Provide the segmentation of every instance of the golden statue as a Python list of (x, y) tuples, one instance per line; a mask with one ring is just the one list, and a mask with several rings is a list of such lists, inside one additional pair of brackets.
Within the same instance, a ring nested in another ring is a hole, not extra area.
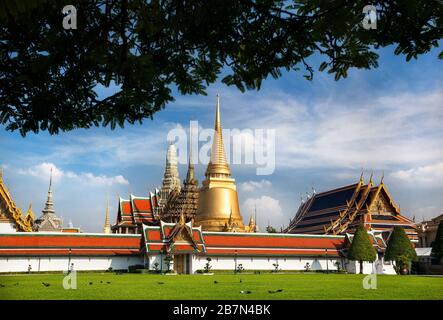
[(195, 218), (195, 226), (202, 226), (202, 230), (213, 231), (226, 231), (226, 226), (235, 226), (237, 231), (244, 231), (244, 227), (239, 207), (237, 194), (236, 190), (235, 179), (231, 178), (231, 172), (226, 159), (222, 136), (222, 131), (220, 121), (220, 114), (219, 97), (217, 94), (215, 129), (210, 160), (205, 175), (206, 178), (200, 191), (197, 212)]

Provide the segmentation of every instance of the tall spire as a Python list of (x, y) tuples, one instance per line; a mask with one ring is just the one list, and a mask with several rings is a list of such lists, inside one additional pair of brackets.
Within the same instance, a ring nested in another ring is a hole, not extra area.
[(170, 143), (167, 150), (165, 171), (160, 192), (160, 196), (159, 207), (162, 208), (165, 206), (169, 196), (173, 192), (180, 192), (181, 187), (178, 169), (178, 165), (176, 148), (174, 144)]
[(60, 217), (56, 216), (55, 211), (53, 206), (52, 193), (52, 178), (53, 170), (51, 167), (50, 175), (50, 179), (48, 191), (47, 198), (44, 209), (42, 211), (43, 215), (35, 221), (35, 230), (40, 231), (60, 231), (63, 227), (63, 222)]
[(220, 100), (219, 95), (217, 95), (216, 106), (216, 113), (214, 133), (213, 142), (212, 144), (210, 161), (207, 168), (206, 172), (206, 176), (213, 176), (222, 175), (228, 178), (231, 174), (230, 169), (226, 159), (223, 141), (221, 124), (220, 115)]
[(43, 214), (55, 215), (55, 210), (53, 206), (52, 193), (52, 178), (53, 170), (51, 167), (50, 174), (50, 179), (48, 191), (47, 198), (44, 209), (42, 210)]
[(108, 234), (112, 232), (110, 232), (109, 215), (109, 200), (107, 200), (106, 212), (105, 223), (103, 230), (103, 233)]
[(193, 182), (195, 180), (194, 163), (193, 165), (192, 154), (192, 131), (191, 127), (189, 131), (190, 139), (189, 146), (188, 169), (187, 173), (186, 182), (189, 183)]

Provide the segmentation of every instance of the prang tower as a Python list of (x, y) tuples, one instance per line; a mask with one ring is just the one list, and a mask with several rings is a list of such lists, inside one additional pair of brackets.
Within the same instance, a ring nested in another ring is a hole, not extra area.
[(235, 181), (231, 176), (231, 172), (225, 156), (220, 119), (220, 109), (219, 96), (217, 95), (216, 109), (215, 128), (210, 160), (205, 175), (205, 179), (202, 183), (203, 185), (200, 191), (197, 213), (195, 217), (195, 225), (202, 226), (202, 230), (215, 231), (244, 231), (244, 227), (239, 207)]

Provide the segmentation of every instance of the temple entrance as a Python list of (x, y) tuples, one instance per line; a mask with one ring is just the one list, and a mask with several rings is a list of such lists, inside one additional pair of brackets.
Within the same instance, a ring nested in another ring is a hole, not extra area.
[(186, 273), (186, 255), (180, 254), (182, 255), (174, 255), (174, 271), (179, 274), (183, 274)]

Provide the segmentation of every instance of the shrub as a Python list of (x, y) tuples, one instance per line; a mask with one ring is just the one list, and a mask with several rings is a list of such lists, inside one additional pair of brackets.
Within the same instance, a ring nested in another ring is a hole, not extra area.
[(376, 260), (376, 252), (370, 239), (365, 227), (362, 223), (357, 229), (354, 235), (348, 254), (348, 258), (351, 260), (359, 261), (360, 267), (360, 274), (364, 273), (363, 272), (363, 261), (367, 261), (372, 262)]
[(402, 227), (395, 227), (389, 239), (387, 247), (384, 255), (385, 259), (391, 261), (395, 261), (396, 266), (395, 267), (397, 273), (401, 273), (401, 270), (408, 269), (411, 261), (416, 261), (417, 257), (415, 250), (411, 242)]
[(210, 264), (210, 262), (213, 260), (209, 257), (206, 258), (207, 261), (204, 268), (204, 273), (209, 273), (209, 272), (212, 267)]

